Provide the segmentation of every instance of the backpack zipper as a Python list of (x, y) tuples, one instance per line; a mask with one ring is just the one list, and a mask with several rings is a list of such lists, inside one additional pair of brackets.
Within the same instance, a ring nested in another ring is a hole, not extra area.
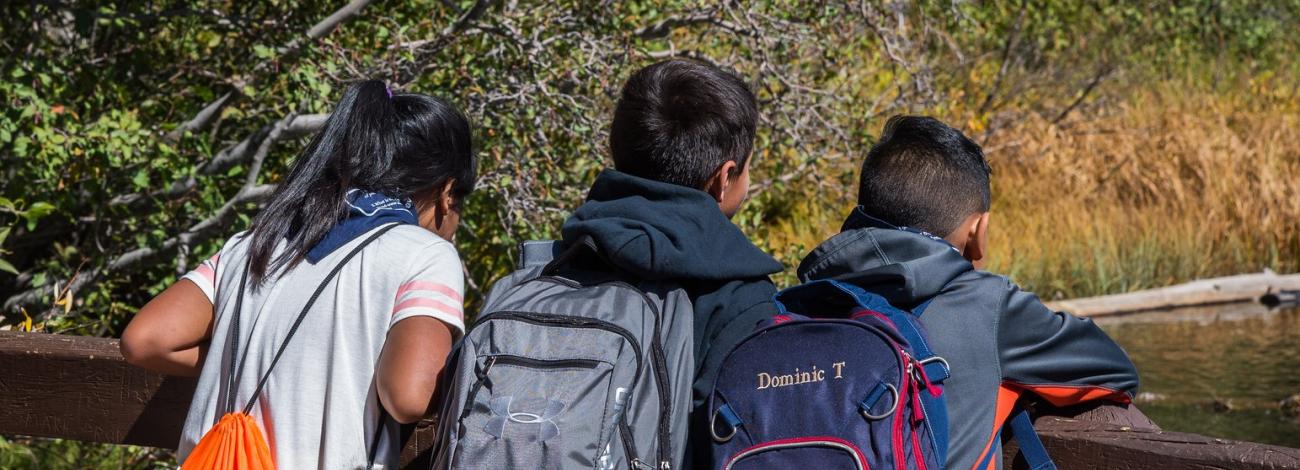
[(638, 468), (643, 465), (637, 456), (637, 452), (635, 446), (635, 442), (629, 427), (626, 422), (626, 414), (619, 421), (619, 431), (620, 437), (624, 444), (624, 448), (627, 460), (632, 468)]
[[(628, 330), (609, 322), (592, 318), (540, 313), (513, 311), (496, 311), (483, 316), (476, 322), (476, 326), (493, 319), (512, 320), (541, 325), (558, 325), (562, 327), (575, 328), (600, 329), (620, 335), (633, 346), (636, 359), (636, 366), (633, 384), (639, 379), (643, 368), (643, 360), (641, 345)], [(637, 462), (635, 444), (631, 437), (631, 432), (626, 420), (628, 408), (624, 408), (623, 413), (617, 423), (620, 435), (623, 440), (628, 462)], [(471, 409), (476, 395), (487, 375), (488, 370), (495, 364), (497, 356), (489, 356), (489, 359), (470, 393), (460, 419), (467, 417)]]
[(557, 360), (537, 359), (514, 355), (496, 355), (494, 363), (516, 365), (532, 368), (568, 368), (591, 369), (598, 367), (600, 361), (588, 359), (565, 359)]
[(468, 397), (460, 415), (457, 421), (462, 421), (468, 416), (472, 409), (474, 399), (477, 395), (486, 379), (490, 370), (495, 364), (498, 356), (489, 356), (481, 370), (475, 372), (476, 379), (470, 390)]
[[(737, 462), (753, 455), (772, 450), (808, 447), (824, 447), (843, 451), (851, 457), (856, 468), (860, 470), (869, 470), (869, 466), (860, 449), (851, 443), (840, 438), (827, 436), (805, 437), (789, 438), (757, 444), (742, 450), (728, 459), (724, 466), (724, 470), (731, 470)], [(899, 470), (903, 470), (905, 467), (898, 467)]]
[[(629, 289), (640, 295), (655, 317), (654, 332), (651, 342), (651, 353), (652, 367), (661, 409), (658, 424), (659, 446), (658, 450), (659, 470), (671, 470), (671, 438), (670, 434), (672, 405), (670, 395), (670, 386), (667, 372), (666, 355), (663, 350), (661, 338), (662, 334), (662, 314), (649, 296), (642, 290), (627, 282), (619, 280), (610, 280), (593, 284), (594, 286), (605, 285), (613, 285)], [(571, 280), (557, 276), (542, 276), (535, 279), (546, 282), (554, 282), (572, 288), (582, 288), (581, 284)], [(637, 464), (646, 465), (638, 460)]]

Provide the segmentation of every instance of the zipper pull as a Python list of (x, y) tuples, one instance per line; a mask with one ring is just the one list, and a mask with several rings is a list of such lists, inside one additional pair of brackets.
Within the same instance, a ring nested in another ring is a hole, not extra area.
[(633, 459), (630, 464), (632, 468), (640, 469), (645, 470), (653, 470), (655, 468), (643, 462), (639, 459)]
[(494, 365), (497, 360), (498, 356), (489, 356), (489, 358), (485, 361), (484, 365), (478, 373), (476, 373), (477, 377), (482, 380), (486, 378), (490, 370)]

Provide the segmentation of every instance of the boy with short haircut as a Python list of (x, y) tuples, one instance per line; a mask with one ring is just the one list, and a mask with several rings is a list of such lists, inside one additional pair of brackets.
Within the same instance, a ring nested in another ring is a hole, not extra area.
[(931, 117), (896, 116), (890, 119), (863, 164), (857, 204), (840, 232), (812, 251), (797, 269), (801, 281), (830, 278), (848, 281), (885, 296), (895, 305), (912, 306), (934, 299), (919, 320), (928, 333), (933, 350), (949, 362), (952, 375), (943, 383), (949, 418), (948, 468), (1002, 468), (999, 431), (1023, 394), (1061, 407), (1099, 399), (1128, 404), (1139, 383), (1136, 370), (1122, 349), (1088, 319), (1050, 310), (1033, 294), (1025, 292), (1007, 278), (981, 270), (987, 252), (990, 200), (989, 168), (980, 147), (958, 131)]
[(688, 293), (694, 312), (694, 361), (692, 410), (701, 407), (723, 356), (763, 319), (777, 313), (771, 299), (776, 289), (768, 277), (784, 267), (759, 249), (729, 220), (746, 200), (749, 188), (749, 166), (758, 115), (756, 100), (750, 88), (736, 76), (706, 64), (683, 60), (671, 60), (647, 66), (634, 74), (624, 86), (611, 126), (610, 145), (615, 169), (602, 171), (594, 182), (586, 200), (562, 226), (564, 245), (589, 235), (607, 261), (626, 272), (645, 280), (674, 282)]

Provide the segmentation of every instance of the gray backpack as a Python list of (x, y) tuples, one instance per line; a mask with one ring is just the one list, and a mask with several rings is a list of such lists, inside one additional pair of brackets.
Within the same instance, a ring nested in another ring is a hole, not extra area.
[(534, 468), (643, 469), (679, 469), (683, 458), (693, 373), (692, 306), (685, 291), (673, 284), (637, 281), (605, 264), (592, 240), (584, 238), (551, 260), (549, 244), (525, 246), (520, 269), (494, 285), (475, 324), (455, 351), (440, 426), (441, 440), (433, 468), (441, 469), (530, 469)]

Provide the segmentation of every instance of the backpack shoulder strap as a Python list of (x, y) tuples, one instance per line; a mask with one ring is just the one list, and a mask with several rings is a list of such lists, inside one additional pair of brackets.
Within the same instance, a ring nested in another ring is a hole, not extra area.
[[(262, 376), (249, 400), (242, 410), (243, 414), (248, 414), (256, 402), (267, 382), (273, 370), (316, 300), (323, 292), (345, 265), (363, 249), (376, 239), (399, 225), (395, 223), (377, 229), (347, 254), (326, 276), (317, 287), (298, 315)], [(237, 301), (236, 313), (242, 303), (243, 282), (241, 280), (240, 297)], [(228, 396), (233, 401), (234, 389), (228, 388)], [(237, 321), (238, 313), (231, 317)], [(244, 273), (245, 279), (248, 273)]]
[(1029, 412), (1021, 407), (1011, 417), (1008, 421), (1009, 427), (1004, 427), (1004, 433), (1009, 433), (1018, 443), (1020, 450), (1020, 454), (1025, 460), (1030, 470), (1057, 470), (1055, 466), (1034, 428)]
[(600, 256), (600, 251), (593, 238), (588, 235), (585, 235), (573, 241), (569, 246), (559, 253), (546, 263), (540, 271), (541, 276), (551, 275), (557, 272), (562, 267), (583, 255), (594, 255), (604, 260), (603, 256)]
[(893, 322), (901, 336), (908, 341), (931, 382), (939, 384), (951, 375), (947, 362), (933, 352), (916, 322), (933, 299), (933, 297), (920, 304), (909, 313), (903, 311), (890, 304), (884, 297), (870, 293), (865, 289), (852, 283), (834, 279), (822, 279), (809, 282), (780, 291), (773, 298), (779, 312), (783, 314), (791, 312), (807, 314), (810, 310), (805, 304), (844, 308), (846, 314), (848, 308), (866, 308), (883, 314)]
[(519, 258), (517, 261), (516, 269), (525, 269), (545, 265), (552, 261), (557, 255), (556, 251), (560, 245), (555, 240), (530, 240), (519, 243)]

